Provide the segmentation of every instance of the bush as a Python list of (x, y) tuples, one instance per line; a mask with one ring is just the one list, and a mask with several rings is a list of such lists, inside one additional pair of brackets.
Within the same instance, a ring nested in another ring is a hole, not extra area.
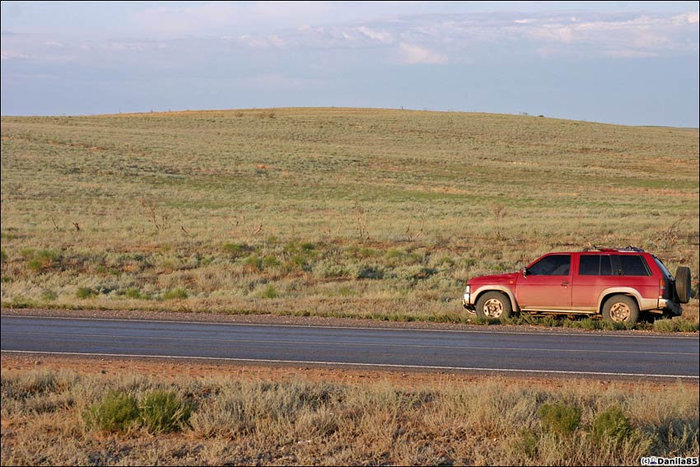
[(252, 251), (253, 251), (253, 248), (244, 243), (225, 243), (222, 248), (222, 250), (233, 258), (237, 258), (246, 255)]
[(538, 410), (538, 415), (546, 429), (563, 435), (569, 435), (573, 433), (579, 425), (581, 417), (581, 411), (578, 407), (566, 405), (561, 402), (556, 404), (543, 404)]
[(5, 249), (1, 249), (0, 252), (0, 261), (2, 262), (6, 262), (8, 257), (7, 253), (6, 253)]
[(596, 415), (592, 428), (592, 433), (595, 440), (600, 441), (608, 439), (616, 443), (618, 443), (629, 437), (632, 433), (632, 428), (629, 419), (623, 413), (619, 407), (612, 407)]
[(164, 433), (181, 430), (184, 424), (188, 422), (192, 412), (192, 407), (184, 401), (175, 393), (171, 391), (156, 390), (145, 396), (142, 400), (140, 406), (140, 415), (144, 424), (150, 431)]
[(273, 268), (278, 267), (282, 264), (281, 263), (276, 257), (272, 255), (269, 255), (264, 257), (262, 261), (264, 268)]
[(313, 269), (314, 275), (315, 275), (321, 278), (329, 278), (344, 277), (348, 275), (348, 272), (345, 266), (336, 262), (332, 260), (322, 260), (315, 265)]
[(96, 295), (97, 295), (96, 291), (88, 287), (79, 287), (76, 292), (76, 297), (81, 299), (85, 299), (90, 298)]
[(383, 279), (384, 275), (384, 271), (380, 268), (376, 266), (359, 265), (356, 270), (356, 272), (354, 275), (356, 279)]
[(30, 270), (36, 271), (40, 271), (51, 268), (58, 260), (60, 255), (57, 251), (51, 250), (41, 250), (27, 263)]
[(165, 300), (184, 299), (188, 298), (188, 294), (186, 290), (182, 288), (177, 288), (175, 289), (171, 289), (165, 292), (162, 297)]
[(698, 332), (698, 324), (688, 320), (684, 320), (679, 318), (673, 319), (659, 319), (654, 321), (653, 326), (653, 330), (657, 332)]
[(149, 297), (146, 295), (141, 293), (141, 291), (137, 288), (129, 288), (124, 292), (124, 296), (131, 299), (146, 299)]
[(268, 287), (264, 290), (262, 294), (262, 298), (266, 298), (271, 299), (277, 298), (279, 294), (278, 293), (273, 285), (268, 285)]
[(90, 407), (84, 416), (88, 426), (95, 426), (103, 430), (113, 432), (120, 431), (124, 431), (135, 424), (139, 418), (139, 410), (137, 400), (133, 395), (121, 392), (111, 391), (104, 396), (102, 401)]

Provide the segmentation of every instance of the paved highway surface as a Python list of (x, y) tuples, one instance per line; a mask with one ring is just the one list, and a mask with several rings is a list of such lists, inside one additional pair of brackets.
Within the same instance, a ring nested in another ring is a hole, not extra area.
[(537, 331), (507, 332), (492, 329), (455, 331), (403, 329), (200, 323), (193, 322), (1, 316), (1, 348), (3, 352), (25, 352), (166, 358), (191, 358), (224, 360), (240, 362), (285, 363), (313, 365), (352, 366), (515, 373), (575, 375), (604, 377), (671, 378), (699, 380), (699, 336), (541, 332)]

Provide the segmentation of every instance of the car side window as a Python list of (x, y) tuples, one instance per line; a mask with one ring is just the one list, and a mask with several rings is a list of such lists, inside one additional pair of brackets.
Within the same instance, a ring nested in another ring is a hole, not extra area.
[(620, 264), (621, 274), (627, 276), (650, 276), (651, 274), (642, 256), (638, 255), (615, 255), (619, 261)]
[(603, 255), (594, 254), (590, 255), (580, 255), (579, 275), (612, 275), (612, 270), (610, 256), (608, 255)]
[(571, 255), (550, 255), (537, 262), (528, 269), (529, 274), (534, 275), (569, 275), (571, 258)]
[(579, 275), (599, 275), (600, 267), (600, 263), (601, 255), (581, 255), (580, 258), (579, 271)]

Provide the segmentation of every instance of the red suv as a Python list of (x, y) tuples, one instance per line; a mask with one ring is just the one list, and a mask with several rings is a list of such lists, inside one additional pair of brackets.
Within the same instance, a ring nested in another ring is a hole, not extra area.
[(555, 252), (544, 255), (517, 273), (476, 277), (468, 280), (463, 301), (464, 307), (481, 318), (507, 318), (514, 312), (602, 315), (605, 320), (633, 324), (638, 320), (641, 312), (675, 315), (682, 314), (680, 303), (687, 303), (690, 298), (690, 270), (686, 267), (678, 267), (675, 278), (657, 257), (638, 248), (628, 247), (623, 249), (599, 249), (577, 252)]

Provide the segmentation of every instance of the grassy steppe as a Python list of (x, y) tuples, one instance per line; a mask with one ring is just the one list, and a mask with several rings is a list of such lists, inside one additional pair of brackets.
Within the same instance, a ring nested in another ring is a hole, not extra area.
[(324, 375), (324, 381), (313, 380), (300, 370), (291, 378), (272, 374), (272, 379), (222, 373), (218, 376), (162, 378), (131, 373), (113, 374), (111, 364), (109, 374), (77, 371), (2, 368), (2, 465), (478, 465), (638, 465), (643, 456), (698, 456), (698, 389), (696, 384), (615, 383), (575, 380), (545, 385), (493, 377), (459, 381), (434, 376), (434, 382), (414, 384), (411, 379), (340, 382)]
[[(592, 246), (639, 246), (660, 256), (673, 272), (679, 264), (691, 266), (694, 295), (698, 288), (698, 129), (630, 127), (536, 117), (464, 113), (332, 108), (328, 109), (273, 109), (112, 115), (81, 117), (2, 117), (2, 303), (4, 307), (59, 307), (211, 311), (231, 313), (268, 313), (452, 321), (464, 320), (458, 301), (465, 282), (470, 276), (514, 270), (545, 252)], [(697, 301), (683, 318), (697, 329)]]

